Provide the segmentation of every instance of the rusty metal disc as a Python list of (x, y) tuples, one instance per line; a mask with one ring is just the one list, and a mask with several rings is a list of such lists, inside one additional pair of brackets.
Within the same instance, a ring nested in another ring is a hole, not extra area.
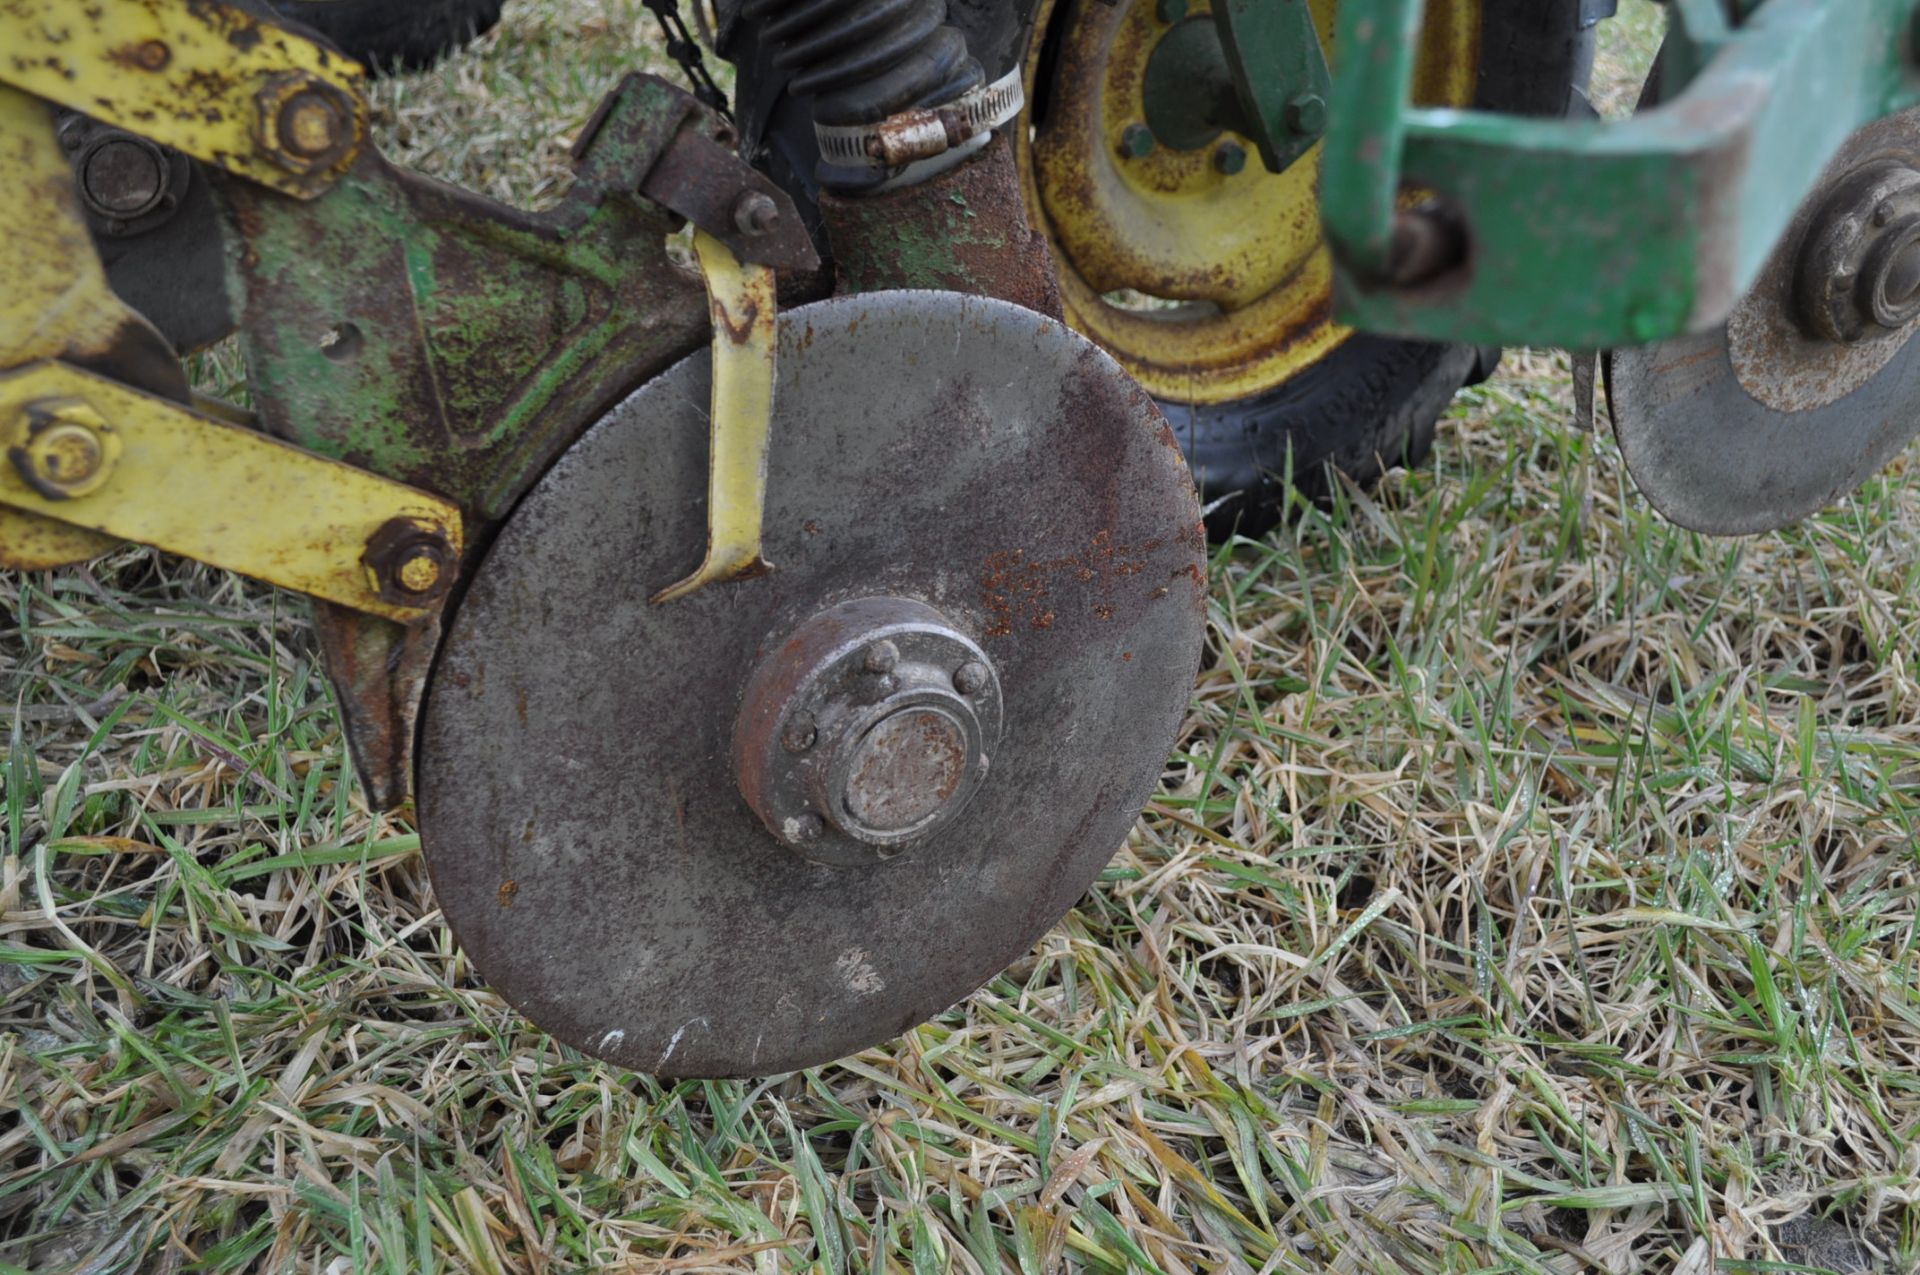
[(1920, 427), (1920, 270), (1920, 108), (1874, 122), (1851, 137), (1802, 206), (1752, 288), (1722, 327), (1656, 344), (1613, 351), (1607, 356), (1608, 396), (1616, 437), (1637, 487), (1659, 511), (1684, 527), (1711, 534), (1750, 534), (1790, 525), (1845, 495), (1887, 463)]
[(1197, 505), (1174, 439), (1148, 397), (1103, 353), (1061, 324), (1007, 303), (942, 293), (889, 292), (837, 298), (783, 315), (763, 575), (655, 606), (647, 598), (700, 560), (705, 538), (708, 358), (697, 354), (641, 388), (564, 455), (503, 528), (452, 619), (423, 710), (418, 787), (422, 838), (440, 904), (479, 971), (532, 1020), (574, 1046), (632, 1068), (681, 1076), (769, 1074), (828, 1061), (890, 1038), (960, 999), (1023, 952), (1076, 901), (1121, 842), (1159, 774), (1189, 696), (1202, 638), (1205, 575)]

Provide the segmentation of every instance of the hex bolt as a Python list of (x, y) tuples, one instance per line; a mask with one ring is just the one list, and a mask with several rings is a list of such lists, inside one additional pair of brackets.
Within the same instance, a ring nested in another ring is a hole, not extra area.
[(814, 746), (818, 735), (816, 722), (811, 714), (803, 712), (795, 715), (786, 725), (782, 734), (782, 745), (788, 752), (798, 754), (807, 752)]
[(967, 661), (959, 666), (952, 674), (952, 681), (955, 688), (962, 695), (973, 696), (986, 689), (990, 680), (990, 672), (984, 664), (978, 661)]
[(335, 86), (302, 71), (275, 75), (256, 96), (255, 139), (261, 150), (279, 167), (295, 173), (313, 172), (342, 160), (352, 147), (355, 133), (355, 109), (352, 101)]
[(882, 639), (867, 647), (862, 665), (867, 672), (877, 674), (885, 674), (893, 672), (899, 661), (900, 655), (897, 645), (890, 640)]
[(84, 400), (73, 398), (35, 400), (25, 406), (9, 440), (8, 455), (18, 473), (37, 493), (50, 500), (78, 499), (100, 489), (110, 478), (119, 450), (119, 440), (103, 417)]
[(1240, 173), (1246, 167), (1247, 155), (1244, 147), (1233, 141), (1226, 141), (1216, 148), (1213, 155), (1213, 165), (1220, 174), (1231, 176)]
[(1151, 155), (1156, 148), (1157, 142), (1150, 128), (1141, 122), (1127, 125), (1123, 131), (1120, 143), (1120, 149), (1123, 156), (1138, 159)]
[(1187, 0), (1158, 0), (1156, 15), (1162, 23), (1170, 25), (1180, 22), (1187, 16), (1188, 8)]
[(1294, 132), (1303, 136), (1318, 136), (1324, 132), (1327, 124), (1327, 113), (1325, 101), (1317, 95), (1306, 93), (1291, 98), (1286, 105), (1284, 114), (1287, 127)]
[(732, 218), (736, 227), (741, 233), (749, 235), (762, 235), (774, 229), (780, 219), (778, 206), (771, 197), (761, 191), (748, 191), (740, 196), (735, 202), (732, 209)]
[(383, 600), (402, 605), (420, 605), (444, 593), (453, 574), (453, 555), (444, 533), (427, 522), (409, 517), (393, 517), (370, 536), (361, 560), (369, 572), (374, 590)]

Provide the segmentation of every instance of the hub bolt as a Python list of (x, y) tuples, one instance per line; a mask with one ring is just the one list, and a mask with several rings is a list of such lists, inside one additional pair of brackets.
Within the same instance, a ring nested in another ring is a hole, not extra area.
[(1122, 133), (1120, 147), (1123, 156), (1137, 159), (1144, 158), (1152, 154), (1156, 148), (1157, 142), (1152, 132), (1145, 124), (1135, 123), (1127, 126)]
[(891, 673), (897, 666), (900, 655), (897, 645), (890, 640), (883, 639), (866, 648), (863, 665), (867, 672), (877, 674)]
[(1215, 169), (1223, 175), (1235, 175), (1244, 170), (1247, 160), (1246, 150), (1236, 142), (1228, 141), (1223, 143), (1214, 151), (1213, 160)]
[(1170, 25), (1180, 22), (1187, 16), (1188, 8), (1186, 0), (1158, 0), (1156, 15), (1161, 22)]
[(803, 713), (797, 715), (788, 722), (782, 736), (782, 745), (788, 752), (796, 754), (804, 753), (813, 747), (817, 737), (817, 730), (815, 721), (811, 714)]
[(987, 687), (991, 674), (985, 665), (977, 661), (967, 661), (955, 670), (952, 678), (955, 689), (963, 695), (970, 696), (976, 695)]

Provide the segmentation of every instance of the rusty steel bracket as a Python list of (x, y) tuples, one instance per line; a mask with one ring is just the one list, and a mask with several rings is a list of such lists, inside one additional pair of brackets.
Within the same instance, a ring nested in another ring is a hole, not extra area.
[(449, 591), (462, 547), (458, 507), (438, 497), (299, 449), (68, 364), (41, 361), (0, 373), (0, 434), (8, 463), (0, 469), (0, 504), (156, 547), (401, 623), (415, 622), (436, 608)]
[(287, 195), (309, 199), (325, 191), (353, 160), (366, 139), (365, 72), (356, 62), (228, 0), (158, 3), (151, 0), (0, 0), (0, 81), (144, 137)]
[(776, 373), (777, 311), (774, 273), (770, 268), (741, 263), (719, 239), (697, 230), (693, 240), (706, 285), (713, 324), (709, 420), (708, 545), (701, 564), (690, 575), (653, 595), (656, 604), (685, 597), (712, 583), (750, 578), (771, 570), (761, 552)]
[(599, 148), (646, 159), (637, 172), (629, 169), (638, 193), (721, 242), (741, 262), (792, 271), (812, 271), (819, 267), (819, 256), (788, 193), (734, 152), (732, 126), (690, 94), (649, 75), (631, 75), (604, 98), (574, 143), (575, 158), (583, 158)]

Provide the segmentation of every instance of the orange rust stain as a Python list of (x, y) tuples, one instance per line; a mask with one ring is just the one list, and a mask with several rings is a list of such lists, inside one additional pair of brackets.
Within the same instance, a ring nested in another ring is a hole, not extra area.
[(498, 894), (499, 905), (503, 907), (510, 907), (519, 890), (517, 883), (513, 879), (508, 879), (499, 887)]

